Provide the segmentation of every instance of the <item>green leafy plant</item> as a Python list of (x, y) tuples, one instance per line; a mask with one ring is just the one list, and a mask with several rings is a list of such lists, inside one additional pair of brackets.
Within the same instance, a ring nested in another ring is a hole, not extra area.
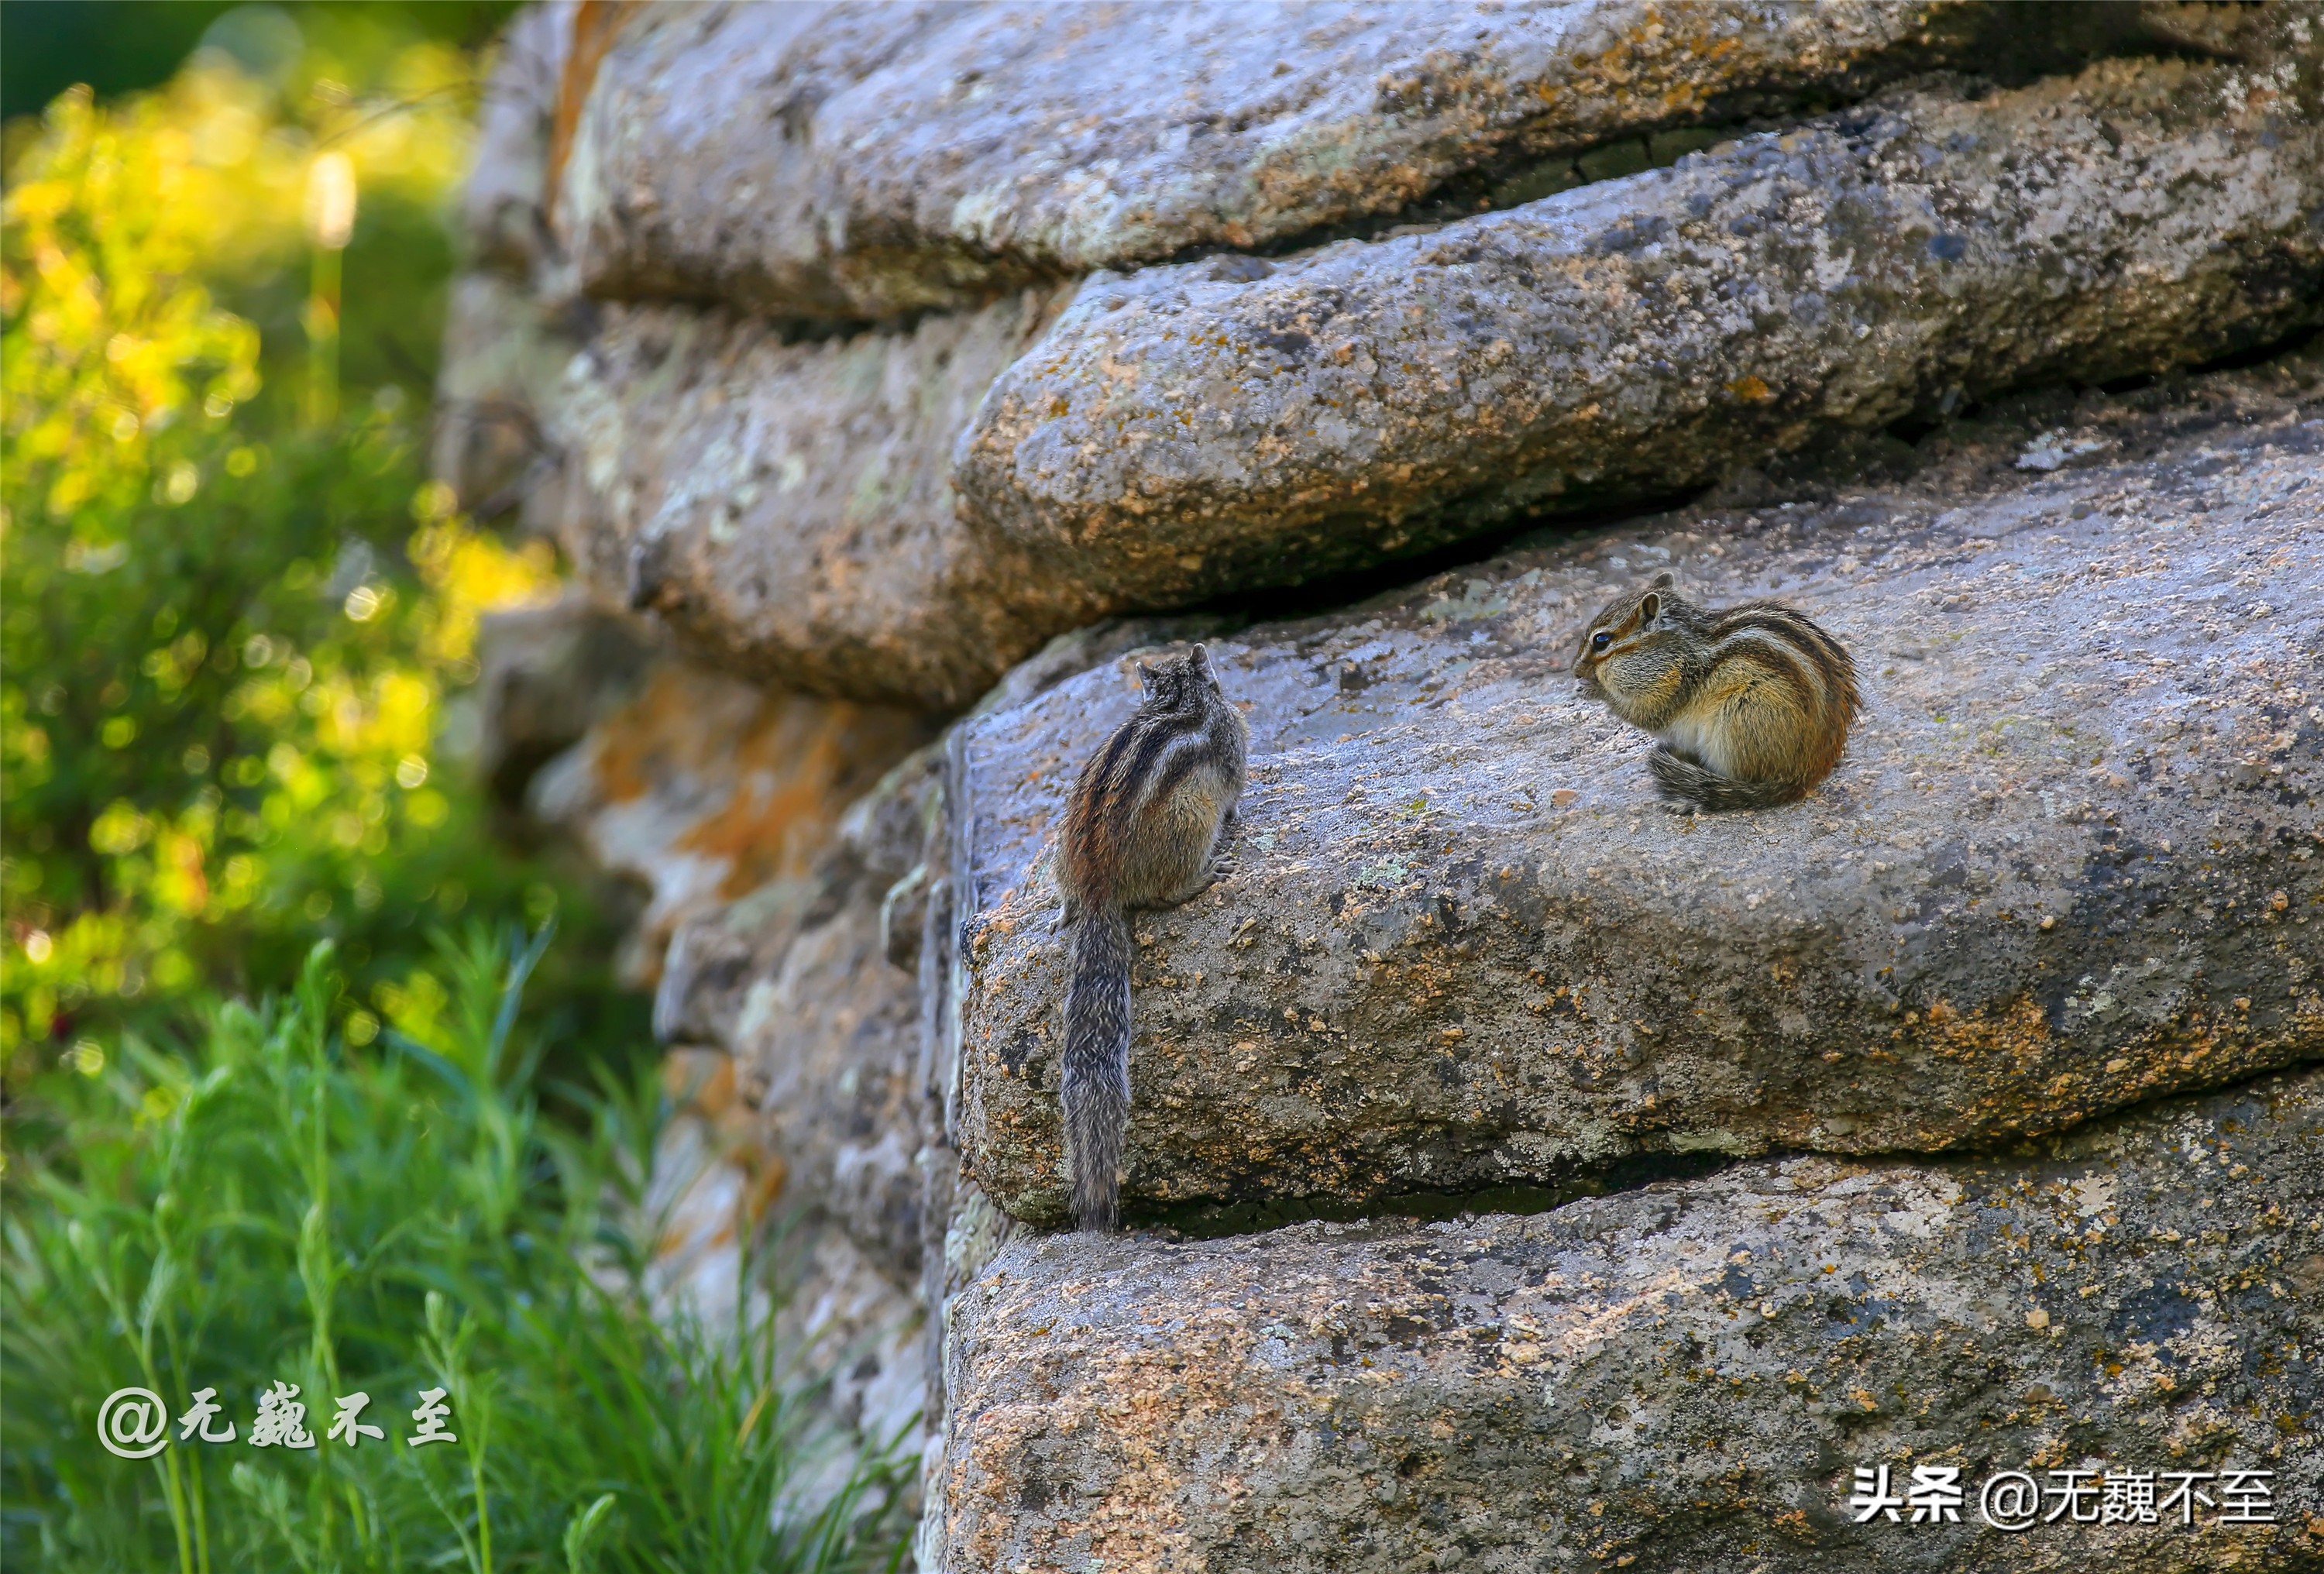
[[(466, 156), (475, 66), (441, 44), (378, 41), (368, 69), (317, 53), (286, 87), (201, 63), (161, 92), (107, 107), (76, 90), (51, 106), (37, 137), (14, 138), (0, 270), (0, 814), (11, 833), (0, 876), (8, 944), (0, 977), (0, 1063), (18, 1082), (45, 1053), (97, 1069), (122, 1030), (153, 1031), (203, 993), (288, 988), (315, 935), (331, 936), (356, 988), (345, 1005), (358, 1039), (420, 957), (426, 928), (467, 912), (563, 914), (570, 930), (596, 924), (578, 882), (495, 842), (487, 804), (446, 754), (447, 718), (474, 673), (481, 613), (555, 594), (554, 560), (544, 542), (512, 548), (473, 528), (420, 468), (425, 411), (386, 368), (392, 327), (430, 353), (429, 314), (451, 262), (440, 212)], [(346, 274), (349, 365), (374, 381), (325, 422), (305, 399), (306, 188), (327, 162), (363, 190)], [(612, 936), (602, 927), (548, 982), (573, 1040), (615, 1054), (643, 1039), (643, 1006), (619, 999), (604, 974)]]
[[(362, 1052), (331, 1031), (337, 985), (327, 945), (315, 949), (290, 998), (254, 1008), (220, 1003), (183, 1046), (125, 1040), (124, 1063), (100, 1080), (59, 1072), (37, 1091), (62, 1109), (51, 1142), (13, 1160), (5, 1218), (5, 1477), (0, 1558), (10, 1569), (176, 1570), (594, 1569), (708, 1573), (893, 1568), (900, 1557), (899, 1465), (877, 1456), (854, 1459), (835, 1496), (813, 1513), (779, 1520), (773, 1509), (805, 1468), (825, 1463), (805, 1441), (809, 1407), (779, 1376), (771, 1316), (741, 1314), (726, 1328), (649, 1314), (641, 1199), (659, 1117), (656, 1086), (604, 1079), (573, 1101), (592, 1112), (586, 1130), (540, 1120), (528, 1087), (541, 1045), (519, 1026), (518, 996), (547, 939), (513, 949), (479, 926), (437, 944), (443, 1004), (420, 1039), (392, 1031)], [(99, 1404), (126, 1385), (152, 1389), (180, 1418), (193, 1394), (211, 1388), (238, 1441), (176, 1441), (146, 1460), (115, 1458), (96, 1435)], [(278, 1382), (297, 1385), (315, 1449), (253, 1449), (247, 1442), (258, 1395)], [(405, 1416), (430, 1390), (444, 1389), (455, 1444), (411, 1448)], [(326, 1437), (337, 1400), (358, 1392), (383, 1439)]]

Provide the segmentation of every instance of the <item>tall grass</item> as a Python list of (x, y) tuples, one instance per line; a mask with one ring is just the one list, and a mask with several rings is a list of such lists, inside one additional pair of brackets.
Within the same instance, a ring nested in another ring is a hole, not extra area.
[[(543, 1046), (519, 1027), (518, 997), (547, 937), (521, 946), (476, 929), (438, 948), (450, 1002), (422, 1043), (394, 1034), (358, 1052), (330, 1032), (337, 986), (327, 946), (316, 948), (290, 999), (212, 1007), (194, 1040), (176, 1047), (130, 1041), (95, 1077), (67, 1072), (11, 1105), (5, 1201), (0, 1560), (10, 1569), (254, 1574), (260, 1570), (631, 1570), (690, 1574), (893, 1568), (901, 1557), (895, 1466), (877, 1457), (856, 1461), (843, 1492), (810, 1517), (777, 1523), (771, 1513), (789, 1480), (824, 1464), (805, 1442), (807, 1404), (778, 1379), (770, 1317), (721, 1329), (659, 1322), (645, 1312), (639, 1209), (660, 1098), (650, 1082), (570, 1091), (589, 1123), (571, 1130), (537, 1118), (530, 1083)], [(99, 1447), (95, 1417), (106, 1395), (127, 1385), (152, 1389), (171, 1412), (171, 1445), (146, 1460), (121, 1459)], [(258, 1395), (277, 1380), (299, 1385), (313, 1450), (252, 1447)], [(206, 1387), (238, 1431), (234, 1443), (177, 1441), (177, 1419)], [(409, 1448), (420, 1389), (447, 1389), (456, 1444)], [(384, 1440), (325, 1441), (339, 1397), (361, 1391)]]

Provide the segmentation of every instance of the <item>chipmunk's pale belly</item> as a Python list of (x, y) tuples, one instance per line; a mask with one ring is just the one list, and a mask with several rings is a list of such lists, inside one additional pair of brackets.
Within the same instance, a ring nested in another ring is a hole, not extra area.
[(1680, 713), (1657, 734), (1663, 742), (1675, 751), (1692, 758), (1721, 775), (1738, 775), (1728, 744), (1727, 731), (1711, 725), (1713, 717), (1699, 708)]

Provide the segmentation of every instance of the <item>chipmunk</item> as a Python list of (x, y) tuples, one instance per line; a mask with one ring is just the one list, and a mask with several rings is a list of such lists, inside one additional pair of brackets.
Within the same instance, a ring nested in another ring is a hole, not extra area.
[(1778, 603), (1756, 600), (1714, 613), (1673, 594), (1674, 576), (1665, 571), (1642, 592), (1616, 598), (1591, 621), (1572, 667), (1579, 684), (1621, 719), (1655, 734), (1660, 743), (1648, 762), (1663, 796), (1704, 810), (1767, 807), (1798, 799), (1830, 773), (1841, 756), (1859, 701), (1852, 659), (1837, 641), (1805, 616)]
[(1063, 1101), (1076, 1224), (1084, 1230), (1106, 1231), (1115, 1226), (1130, 1102), (1131, 909), (1176, 905), (1194, 897), (1232, 869), (1224, 851), (1245, 779), (1249, 725), (1224, 696), (1203, 645), (1186, 655), (1142, 666), (1145, 696), (1138, 711), (1085, 765), (1074, 787), (1064, 825), (1057, 867), (1070, 957), (1066, 996)]

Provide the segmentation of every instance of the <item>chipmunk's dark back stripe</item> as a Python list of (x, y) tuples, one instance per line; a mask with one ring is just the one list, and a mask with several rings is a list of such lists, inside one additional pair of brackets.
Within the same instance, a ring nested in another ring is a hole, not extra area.
[(1772, 669), (1781, 660), (1771, 646), (1805, 664), (1806, 671), (1794, 673), (1803, 680), (1802, 697), (1812, 700), (1817, 687), (1837, 704), (1852, 712), (1856, 702), (1853, 663), (1842, 647), (1817, 625), (1791, 609), (1767, 603), (1750, 603), (1720, 613), (1710, 628), (1718, 657), (1746, 656)]
[(1821, 624), (1778, 603), (1744, 603), (1720, 614), (1711, 629), (1714, 638), (1743, 624), (1792, 636), (1827, 664), (1842, 670), (1856, 667), (1839, 640), (1823, 631)]
[(1193, 712), (1176, 714), (1148, 710), (1137, 714), (1119, 727), (1084, 772), (1078, 797), (1094, 797), (1108, 805), (1148, 778), (1156, 758), (1176, 737), (1199, 725), (1200, 716)]
[(1182, 734), (1176, 741), (1191, 746), (1180, 747), (1160, 765), (1153, 787), (1143, 797), (1141, 804), (1167, 799), (1191, 773), (1213, 758), (1213, 741), (1206, 727), (1194, 732)]
[(1205, 720), (1198, 711), (1146, 716), (1123, 729), (1135, 734), (1135, 754), (1103, 780), (1104, 796), (1103, 811), (1109, 820), (1119, 823), (1135, 814), (1140, 805), (1184, 777), (1186, 760), (1162, 763), (1173, 750), (1191, 756), (1185, 744), (1201, 742)]
[(1144, 709), (1118, 729), (1101, 754), (1093, 780), (1108, 795), (1118, 794), (1126, 787), (1143, 779), (1157, 753), (1166, 745), (1174, 730), (1182, 729), (1195, 718), (1149, 708)]
[(1845, 654), (1834, 640), (1812, 621), (1787, 608), (1764, 603), (1748, 603), (1718, 615), (1708, 631), (1715, 640), (1748, 629), (1760, 630), (1794, 642), (1825, 662), (1845, 661)]
[(1115, 783), (1119, 778), (1118, 769), (1121, 757), (1138, 742), (1141, 735), (1136, 717), (1118, 728), (1085, 769), (1083, 780), (1094, 785)]
[(1746, 631), (1720, 641), (1714, 649), (1714, 659), (1722, 664), (1732, 662), (1757, 668), (1787, 690), (1803, 708), (1813, 709), (1824, 696), (1824, 687), (1801, 654), (1787, 644), (1772, 649), (1757, 631)]

